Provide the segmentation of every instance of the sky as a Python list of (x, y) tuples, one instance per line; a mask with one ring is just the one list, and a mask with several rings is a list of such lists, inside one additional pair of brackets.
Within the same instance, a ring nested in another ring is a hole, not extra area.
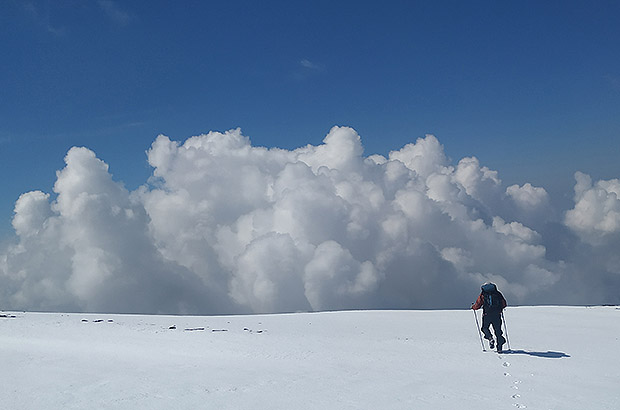
[[(521, 304), (553, 299), (562, 303), (610, 302), (619, 285), (620, 263), (612, 250), (619, 240), (620, 114), (620, 5), (616, 2), (355, 2), (172, 2), (68, 1), (6, 1), (0, 7), (0, 90), (0, 172), (4, 175), (0, 199), (0, 270), (13, 285), (4, 293), (5, 303), (22, 308), (88, 310), (172, 311), (177, 312), (313, 310), (340, 307), (429, 307), (424, 293), (440, 277), (453, 281), (449, 293), (465, 301), (457, 286), (497, 278)], [(411, 264), (430, 274), (424, 288), (408, 289), (420, 278)], [(171, 281), (179, 286), (161, 307), (157, 299)], [(152, 292), (130, 299), (144, 282), (154, 283)], [(505, 241), (503, 249), (495, 253), (481, 244)], [(264, 257), (282, 251), (279, 268)], [(515, 258), (516, 248), (530, 249), (527, 257)], [(541, 294), (534, 289), (538, 280), (546, 284)], [(106, 289), (95, 297), (97, 285)]]

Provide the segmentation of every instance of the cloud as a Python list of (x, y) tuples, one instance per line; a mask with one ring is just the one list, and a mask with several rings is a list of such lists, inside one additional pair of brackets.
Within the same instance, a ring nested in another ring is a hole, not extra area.
[(167, 262), (158, 252), (148, 234), (148, 218), (142, 205), (120, 184), (112, 180), (107, 164), (95, 157), (93, 152), (85, 148), (72, 148), (65, 157), (66, 167), (58, 172), (54, 190), (58, 198), (50, 203), (48, 194), (36, 191), (21, 195), (16, 204), (13, 225), (20, 239), (19, 244), (10, 248), (3, 256), (2, 270), (10, 286), (3, 299), (6, 304), (31, 309), (61, 309), (97, 311), (160, 312), (196, 311), (209, 305), (202, 300), (210, 291), (189, 272), (178, 265)]
[(269, 312), (371, 308), (453, 308), (469, 306), (481, 282), (492, 280), (499, 284), (511, 303), (616, 303), (619, 296), (603, 284), (620, 285), (620, 260), (615, 256), (619, 238), (617, 180), (593, 182), (578, 172), (574, 209), (567, 211), (563, 225), (556, 222), (546, 191), (527, 183), (503, 188), (498, 172), (481, 165), (473, 156), (451, 164), (436, 136), (428, 135), (385, 156), (364, 156), (361, 138), (352, 128), (333, 127), (319, 146), (308, 145), (294, 150), (257, 147), (238, 129), (195, 136), (181, 142), (159, 135), (146, 154), (154, 173), (143, 186), (131, 192), (113, 178), (106, 163), (86, 148), (71, 148), (65, 159), (66, 166), (58, 172), (53, 195), (37, 191), (23, 194), (16, 203), (13, 222), (16, 242), (0, 253), (0, 274), (5, 284), (0, 292), (4, 308), (56, 310), (189, 313)]
[(293, 79), (297, 81), (303, 81), (316, 76), (326, 71), (326, 65), (312, 61), (304, 58), (298, 61), (297, 66), (291, 74)]
[(565, 218), (566, 225), (578, 234), (583, 240), (595, 244), (617, 236), (620, 232), (620, 179), (602, 180), (594, 184), (589, 176), (578, 171), (575, 175), (576, 182), (575, 191), (575, 207), (567, 212)]
[(302, 67), (309, 70), (316, 71), (324, 71), (325, 68), (324, 65), (313, 62), (307, 59), (301, 59), (299, 63), (301, 67)]

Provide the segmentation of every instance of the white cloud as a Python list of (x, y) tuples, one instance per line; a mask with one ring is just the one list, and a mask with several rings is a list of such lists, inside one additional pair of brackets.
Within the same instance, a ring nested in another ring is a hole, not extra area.
[[(72, 148), (65, 159), (66, 167), (57, 173), (54, 198), (40, 191), (23, 194), (17, 202), (13, 222), (17, 242), (0, 253), (0, 274), (5, 284), (0, 293), (5, 308), (207, 313), (224, 312), (271, 312), (321, 309), (467, 307), (482, 280), (495, 280), (512, 303), (579, 302), (590, 296), (609, 303), (610, 293), (597, 284), (612, 279), (620, 264), (608, 247), (592, 245), (592, 238), (617, 235), (618, 180), (601, 181), (595, 185), (578, 173), (575, 209), (567, 213), (566, 224), (591, 245), (591, 252), (557, 252), (558, 243), (551, 247), (565, 259), (547, 259), (548, 231), (536, 231), (551, 213), (546, 190), (527, 184), (502, 188), (498, 173), (479, 164), (477, 158), (465, 158), (451, 166), (438, 139), (430, 135), (389, 154), (388, 158), (376, 155), (365, 158), (360, 137), (352, 128), (333, 127), (320, 145), (291, 150), (256, 148), (239, 129), (196, 136), (179, 143), (159, 135), (147, 153), (154, 174), (147, 184), (131, 193), (113, 179), (106, 164), (87, 148)], [(578, 291), (572, 288), (585, 279), (579, 271), (593, 251), (600, 262), (588, 277), (592, 284)]]
[(145, 312), (192, 311), (209, 305), (200, 301), (208, 292), (187, 270), (165, 261), (156, 249), (148, 232), (149, 220), (142, 205), (120, 184), (112, 180), (107, 164), (96, 158), (93, 152), (85, 148), (72, 148), (65, 157), (66, 167), (57, 173), (57, 180), (54, 189), (58, 197), (50, 205), (49, 196), (36, 191), (22, 195), (16, 204), (14, 223), (20, 242), (4, 254), (3, 274), (14, 287), (4, 294), (5, 302), (17, 308)]
[(401, 162), (408, 168), (423, 177), (427, 177), (433, 173), (441, 171), (441, 168), (447, 165), (447, 159), (444, 153), (443, 148), (435, 136), (428, 135), (424, 138), (419, 138), (415, 144), (408, 144), (399, 151), (392, 151), (389, 155), (389, 160), (396, 160)]
[(44, 223), (51, 215), (51, 210), (49, 206), (49, 195), (39, 191), (33, 191), (21, 195), (15, 205), (15, 215), (12, 222), (14, 228), (17, 234), (22, 237), (28, 237), (38, 234), (43, 227)]
[(304, 276), (305, 294), (312, 308), (316, 310), (329, 309), (345, 309), (355, 307), (362, 308), (367, 307), (364, 299), (372, 292), (374, 292), (381, 278), (381, 274), (376, 270), (372, 262), (368, 261), (361, 262), (355, 259), (348, 250), (343, 248), (340, 244), (334, 241), (326, 241), (316, 247), (313, 257), (305, 266)]
[(592, 243), (596, 243), (607, 238), (620, 235), (620, 180), (616, 179), (599, 181), (594, 185), (589, 175), (578, 172), (574, 175), (576, 180), (575, 191), (575, 207), (565, 213), (565, 224), (575, 231), (585, 240)]
[(513, 199), (517, 206), (523, 209), (534, 209), (548, 204), (549, 200), (547, 192), (541, 187), (535, 187), (528, 183), (527, 183), (522, 186), (517, 185), (513, 185), (506, 188), (507, 195)]

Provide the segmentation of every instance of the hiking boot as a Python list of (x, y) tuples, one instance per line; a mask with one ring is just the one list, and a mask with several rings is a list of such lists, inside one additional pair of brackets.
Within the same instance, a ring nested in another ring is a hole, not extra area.
[(491, 339), (489, 340), (490, 348), (490, 349), (494, 349), (495, 345), (495, 343), (493, 339)]

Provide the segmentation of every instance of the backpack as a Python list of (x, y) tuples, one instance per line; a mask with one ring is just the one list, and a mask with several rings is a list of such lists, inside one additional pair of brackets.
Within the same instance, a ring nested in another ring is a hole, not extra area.
[(485, 312), (500, 312), (503, 308), (502, 296), (497, 291), (493, 292), (487, 292), (483, 291), (483, 308)]

